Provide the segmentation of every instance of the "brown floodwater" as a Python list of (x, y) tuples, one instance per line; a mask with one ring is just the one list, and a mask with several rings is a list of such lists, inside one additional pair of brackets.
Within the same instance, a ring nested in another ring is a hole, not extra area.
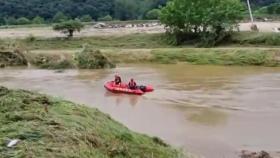
[[(27, 69), (2, 69), (0, 72), (0, 84), (12, 88), (19, 88), (36, 91), (56, 96), (79, 103), (85, 104), (91, 107), (95, 107), (108, 114), (134, 131), (162, 138), (167, 142), (181, 149), (202, 157), (213, 158), (231, 158), (237, 157), (241, 150), (245, 149), (255, 151), (263, 150), (272, 151), (280, 151), (279, 125), (280, 117), (280, 68), (246, 67), (202, 66), (198, 66), (183, 64), (175, 65), (124, 65), (112, 70), (67, 70), (63, 72), (58, 72), (49, 70)], [(142, 96), (137, 96), (121, 94), (113, 94), (105, 90), (103, 86), (106, 81), (112, 80), (115, 73), (119, 73), (127, 82), (131, 76), (140, 83), (154, 85), (156, 91)]]

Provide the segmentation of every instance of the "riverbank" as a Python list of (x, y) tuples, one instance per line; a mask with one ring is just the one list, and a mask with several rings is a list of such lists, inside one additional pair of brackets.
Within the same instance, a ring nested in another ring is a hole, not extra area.
[[(6, 157), (69, 157), (145, 157), (174, 158), (180, 157), (179, 152), (173, 149), (158, 138), (153, 138), (133, 132), (117, 122), (113, 120), (108, 116), (93, 108), (89, 108), (66, 101), (27, 91), (21, 90), (11, 90), (1, 87), (0, 90), (0, 111), (3, 115), (0, 115), (0, 155)], [(7, 147), (7, 143), (13, 139), (21, 140), (18, 144), (10, 148)]]
[[(0, 39), (0, 48), (10, 44), (11, 43), (16, 43), (23, 46), (28, 50), (49, 49), (77, 49), (82, 48), (84, 44), (86, 44), (97, 49), (111, 48), (130, 49), (144, 49), (167, 48), (197, 47), (198, 41), (189, 41), (182, 45), (178, 46), (170, 44), (165, 34), (161, 33), (139, 33), (137, 34), (128, 34), (116, 35), (112, 34), (109, 36), (101, 36), (81, 37), (77, 37), (72, 39), (58, 38), (41, 38), (31, 35), (23, 39), (17, 39), (5, 38)], [(280, 33), (250, 32), (235, 32), (231, 37), (219, 45), (219, 47), (274, 47), (279, 48), (280, 44)]]
[[(280, 66), (280, 53), (278, 48), (161, 48), (159, 49), (102, 49), (101, 51), (108, 59), (114, 63), (120, 64), (127, 63), (151, 63), (172, 64), (180, 62), (184, 62), (192, 64), (203, 65), (209, 64), (212, 65), (244, 65), (267, 66), (271, 67)], [(75, 52), (80, 50), (35, 50), (30, 52), (31, 56), (57, 56), (59, 53), (64, 59), (68, 59), (70, 63), (74, 60), (71, 58)]]
[[(75, 35), (77, 37), (81, 37), (104, 36), (120, 36), (134, 34), (145, 33), (149, 34), (158, 33), (164, 33), (165, 31), (164, 26), (156, 21), (111, 21), (113, 22), (90, 23), (86, 23), (85, 29)], [(58, 32), (53, 31), (51, 25), (30, 25), (8, 26), (4, 26), (0, 27), (0, 38), (9, 38), (16, 39), (20, 38), (23, 39), (31, 35), (40, 38), (51, 38), (64, 37), (64, 35)], [(279, 28), (279, 20), (274, 22), (254, 22), (258, 27), (260, 32), (274, 32), (275, 28)], [(243, 31), (251, 31), (250, 27), (252, 23), (248, 22), (240, 23), (238, 30)]]
[(14, 52), (0, 52), (0, 63), (1, 67), (12, 66), (32, 66), (43, 69), (71, 69), (75, 68), (80, 69), (89, 69), (112, 68), (117, 64), (132, 64), (149, 63), (172, 64), (183, 62), (191, 64), (200, 65), (236, 65), (247, 66), (251, 65), (256, 66), (277, 67), (280, 66), (280, 52), (278, 48), (162, 48), (158, 49), (104, 49), (100, 50), (88, 49), (88, 51), (82, 51), (81, 49), (69, 50), (35, 50), (18, 54)]
[(164, 34), (135, 34), (119, 36), (102, 36), (75, 38), (68, 40), (61, 38), (53, 38), (49, 39), (32, 37), (32, 36), (25, 39), (16, 39), (18, 40), (4, 39), (0, 40), (0, 48), (4, 48), (11, 45), (19, 45), (23, 50), (29, 63), (40, 68), (55, 69), (77, 68), (77, 61), (75, 61), (75, 54), (83, 49), (85, 45), (92, 50), (100, 51), (104, 56), (115, 63), (161, 63), (168, 64), (180, 62), (186, 62), (192, 64), (230, 65), (246, 65), (269, 66), (280, 66), (280, 34), (274, 33), (263, 33), (241, 32), (237, 32), (233, 34), (231, 38), (224, 42), (221, 46), (213, 48), (196, 48), (194, 41), (184, 44), (186, 45), (178, 46), (170, 45)]

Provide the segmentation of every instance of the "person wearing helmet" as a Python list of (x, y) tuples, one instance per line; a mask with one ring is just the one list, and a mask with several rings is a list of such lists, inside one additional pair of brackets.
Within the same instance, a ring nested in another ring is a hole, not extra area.
[(132, 78), (129, 83), (128, 86), (129, 88), (135, 90), (133, 89), (137, 89), (137, 85), (133, 78)]
[(121, 81), (122, 83), (121, 78), (119, 75), (115, 75), (115, 81), (114, 81), (116, 85), (121, 85)]

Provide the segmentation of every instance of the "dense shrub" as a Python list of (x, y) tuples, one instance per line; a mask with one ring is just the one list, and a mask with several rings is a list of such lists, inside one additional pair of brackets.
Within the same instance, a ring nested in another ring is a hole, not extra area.
[(45, 23), (45, 22), (44, 18), (40, 17), (41, 16), (37, 16), (33, 18), (32, 23), (35, 24), (41, 24)]
[(22, 17), (16, 20), (16, 22), (17, 25), (24, 25), (32, 23), (30, 21), (30, 20), (24, 17)]
[(0, 50), (0, 63), (1, 67), (10, 66), (26, 66), (28, 63), (26, 58), (22, 51), (21, 51), (17, 49), (16, 49), (12, 51), (6, 50)]
[(106, 16), (99, 18), (98, 17), (98, 21), (112, 21), (113, 19), (110, 15), (106, 15)]
[(107, 68), (111, 68), (115, 67), (115, 64), (114, 64), (102, 53), (98, 50), (96, 50), (88, 48), (84, 48), (81, 52), (77, 52), (75, 55), (75, 59), (77, 63), (77, 67), (79, 68), (86, 69), (98, 69)]
[(92, 17), (89, 15), (84, 15), (80, 18), (81, 22), (89, 22), (93, 21)]
[(146, 18), (147, 19), (154, 20), (159, 18), (160, 14), (160, 10), (158, 9), (153, 9), (149, 11), (148, 11), (145, 16)]

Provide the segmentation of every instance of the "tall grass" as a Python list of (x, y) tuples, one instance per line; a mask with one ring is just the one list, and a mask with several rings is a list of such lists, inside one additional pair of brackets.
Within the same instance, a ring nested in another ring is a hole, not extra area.
[[(139, 158), (149, 157), (166, 158), (176, 158), (180, 157), (180, 153), (158, 139), (139, 134), (131, 131), (119, 123), (111, 119), (108, 115), (104, 114), (97, 110), (54, 98), (39, 94), (21, 90), (16, 91), (0, 87), (0, 126), (0, 153), (1, 157), (13, 157), (17, 158), (24, 157), (57, 157), (66, 158), (70, 157), (75, 158), (110, 158), (114, 157), (123, 158), (128, 158), (132, 157)], [(13, 148), (6, 147), (7, 143), (12, 139), (21, 139), (20, 143)]]
[[(168, 37), (164, 34), (144, 34), (133, 34), (121, 36), (102, 36), (74, 38), (73, 39), (57, 38), (46, 39), (40, 38), (32, 38), (28, 37), (25, 39), (19, 39), (15, 41), (23, 45), (30, 50), (47, 49), (75, 49), (82, 48), (84, 44), (88, 44), (88, 45), (97, 49), (109, 48), (113, 48), (138, 49), (148, 48), (150, 49), (155, 48), (194, 47), (199, 43), (186, 42), (185, 44), (178, 46), (171, 45), (168, 41)], [(280, 46), (280, 34), (276, 33), (268, 33), (246, 32), (236, 32), (226, 41), (220, 44), (220, 46), (226, 46), (230, 45), (244, 46)], [(0, 47), (4, 47), (6, 42), (4, 42), (10, 39), (0, 39)]]
[(226, 65), (246, 65), (267, 66), (280, 66), (280, 61), (278, 58), (280, 52), (275, 49), (176, 49), (178, 50), (173, 49), (165, 50), (160, 49), (152, 51), (153, 57), (152, 61), (163, 63), (187, 62), (194, 64), (203, 64)]

